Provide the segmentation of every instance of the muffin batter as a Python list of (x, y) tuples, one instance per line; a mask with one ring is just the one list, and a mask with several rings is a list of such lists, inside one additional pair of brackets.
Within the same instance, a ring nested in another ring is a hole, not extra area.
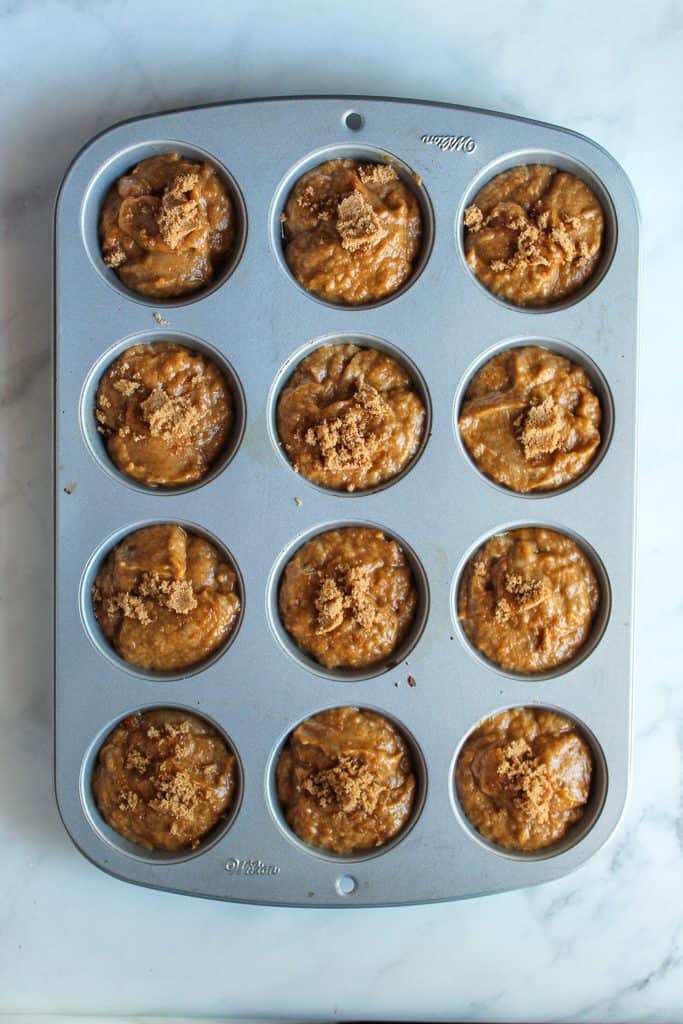
[(100, 217), (100, 238), (104, 262), (117, 272), (124, 285), (145, 296), (156, 298), (172, 298), (192, 293), (210, 283), (224, 264), (235, 239), (236, 229), (233, 205), (215, 169), (208, 163), (199, 163), (181, 157), (175, 152), (145, 159), (114, 184), (105, 198)]
[(535, 345), (508, 349), (493, 357), (475, 375), (466, 392), (459, 416), (459, 429), (463, 442), (479, 469), (497, 482), (517, 492), (546, 491), (565, 485), (580, 476), (591, 463), (600, 445), (601, 406), (590, 380), (582, 368), (563, 357)]
[(109, 734), (99, 753), (92, 784), (98, 808), (107, 823), (125, 838), (149, 850), (176, 851), (199, 846), (200, 841), (226, 814), (234, 800), (236, 785), (236, 759), (219, 733), (206, 721), (181, 710), (155, 709), (128, 716)]
[(490, 537), (466, 565), (459, 587), (458, 613), (466, 634), (480, 652), (505, 670), (527, 674), (549, 670), (566, 662), (577, 654), (590, 635), (592, 623), (600, 601), (599, 585), (589, 560), (571, 539), (554, 531), (539, 527), (526, 527)]
[(395, 359), (378, 350), (360, 348), (352, 343), (319, 347), (300, 363), (280, 395), (277, 410), (278, 433), (285, 450), (296, 471), (313, 482), (332, 489), (352, 491), (368, 489), (398, 474), (416, 454), (423, 436), (426, 415), (424, 405), (416, 393), (409, 375)]
[(339, 707), (318, 713), (299, 725), (291, 734), (281, 754), (277, 767), (277, 791), (287, 822), (296, 834), (307, 844), (341, 854), (348, 854), (381, 846), (400, 832), (410, 818), (415, 798), (416, 782), (410, 753), (404, 738), (385, 717), (375, 712), (348, 707)]
[(297, 281), (304, 287), (329, 302), (357, 305), (370, 303), (391, 295), (409, 279), (421, 244), (422, 220), (416, 197), (389, 164), (366, 164), (347, 159), (327, 161), (302, 176), (296, 183), (287, 201), (282, 219), (286, 260)]
[(470, 267), (485, 287), (504, 300), (519, 306), (546, 306), (569, 296), (589, 279), (597, 267), (602, 249), (604, 225), (604, 214), (598, 199), (588, 185), (574, 175), (546, 165), (532, 164), (514, 167), (496, 176), (479, 191), (464, 215), (466, 259)]
[(109, 453), (117, 468), (132, 478), (150, 486), (172, 487), (197, 482), (204, 476), (225, 446), (233, 421), (232, 400), (227, 382), (215, 363), (183, 346), (169, 342), (134, 345), (116, 359), (103, 375), (97, 391), (95, 415)]
[(235, 627), (240, 609), (236, 573), (210, 542), (175, 525), (161, 524), (141, 528), (126, 536), (108, 555), (93, 584), (92, 597), (96, 619), (119, 655), (131, 664), (147, 670), (179, 670), (202, 661), (227, 640)]
[(305, 543), (290, 560), (283, 573), (279, 593), (279, 608), (284, 627), (300, 647), (326, 668), (360, 669), (374, 665), (391, 655), (405, 637), (413, 621), (417, 606), (417, 594), (411, 569), (399, 544), (376, 529), (365, 527), (346, 527), (322, 533)]
[(533, 851), (545, 848), (560, 840), (571, 826), (581, 819), (590, 793), (592, 760), (589, 748), (572, 721), (563, 715), (548, 710), (535, 708), (520, 708), (501, 712), (482, 722), (467, 739), (458, 758), (456, 769), (457, 792), (463, 811), (474, 827), (486, 838), (503, 847), (520, 851)]

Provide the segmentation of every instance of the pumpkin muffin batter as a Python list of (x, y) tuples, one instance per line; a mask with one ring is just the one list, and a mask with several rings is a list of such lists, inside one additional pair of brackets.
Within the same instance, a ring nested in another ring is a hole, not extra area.
[(525, 527), (490, 537), (466, 565), (459, 587), (458, 614), (468, 638), (483, 655), (507, 671), (526, 674), (547, 671), (565, 663), (577, 654), (588, 638), (600, 600), (599, 584), (588, 558), (569, 537), (541, 527)]
[(552, 711), (536, 708), (519, 708), (501, 712), (483, 721), (465, 741), (456, 765), (456, 787), (462, 809), (474, 827), (487, 839), (505, 848), (529, 852), (545, 848), (559, 841), (571, 826), (581, 819), (590, 794), (592, 759), (589, 747), (570, 718)]
[(214, 167), (180, 157), (176, 152), (145, 159), (116, 182), (105, 196), (100, 219), (100, 235), (103, 259), (107, 266), (115, 270), (124, 285), (140, 294), (153, 298), (172, 298), (192, 293), (209, 284), (224, 265), (236, 235), (235, 215), (232, 202)]
[(504, 300), (519, 306), (546, 306), (564, 299), (584, 284), (596, 270), (602, 251), (604, 224), (604, 214), (598, 199), (588, 185), (574, 175), (546, 165), (532, 164), (514, 167), (496, 176), (479, 191), (464, 215), (466, 259), (470, 267), (485, 287)]
[(292, 189), (282, 216), (285, 258), (297, 281), (305, 288), (329, 302), (359, 305), (374, 302), (393, 294), (409, 279), (421, 245), (422, 223), (420, 209), (415, 195), (389, 164), (370, 164), (348, 159), (326, 161), (302, 176)]
[(362, 349), (352, 343), (319, 347), (300, 363), (278, 399), (277, 422), (279, 437), (295, 470), (311, 481), (325, 487), (352, 492), (366, 490), (400, 473), (415, 455), (423, 438), (426, 412), (409, 375), (397, 361), (385, 353), (374, 349)]
[(227, 381), (214, 362), (183, 346), (168, 341), (132, 346), (116, 359), (103, 375), (97, 391), (95, 416), (112, 460), (121, 472), (147, 485), (170, 487), (194, 483), (204, 477), (225, 446), (233, 421), (232, 399)]
[(98, 808), (106, 822), (126, 839), (149, 850), (175, 851), (198, 847), (202, 838), (227, 814), (234, 800), (237, 778), (236, 759), (219, 733), (205, 720), (181, 710), (155, 709), (128, 716), (109, 734), (99, 753), (92, 784)]
[(388, 539), (380, 530), (367, 527), (346, 527), (321, 533), (303, 545), (284, 568), (279, 591), (279, 610), (284, 627), (300, 647), (326, 668), (358, 669), (372, 666), (392, 655), (406, 635), (414, 619), (417, 606), (417, 594), (412, 572), (403, 551), (397, 541)]
[(585, 472), (595, 456), (600, 444), (601, 405), (590, 380), (582, 368), (563, 357), (535, 345), (509, 349), (495, 356), (480, 369), (470, 383), (461, 406), (458, 423), (461, 437), (471, 457), (481, 471), (501, 485), (522, 493), (553, 490), (570, 482)]
[(407, 743), (391, 722), (376, 712), (349, 707), (339, 707), (318, 713), (299, 725), (291, 734), (281, 754), (277, 767), (277, 792), (287, 821), (298, 837), (310, 845), (340, 854), (354, 853), (381, 846), (400, 832), (411, 818), (417, 784)]
[(201, 662), (226, 641), (235, 628), (240, 609), (236, 572), (209, 541), (176, 525), (158, 524), (134, 531), (117, 544), (104, 561), (92, 589), (93, 608), (99, 625), (119, 655), (131, 664), (147, 670), (178, 670)]

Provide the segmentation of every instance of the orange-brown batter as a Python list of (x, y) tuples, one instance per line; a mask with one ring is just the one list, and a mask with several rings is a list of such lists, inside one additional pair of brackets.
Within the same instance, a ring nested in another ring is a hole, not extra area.
[(559, 301), (572, 294), (586, 282), (596, 270), (602, 252), (604, 225), (604, 214), (599, 201), (588, 185), (574, 175), (546, 165), (531, 164), (514, 167), (496, 176), (477, 193), (464, 215), (466, 257), (469, 266), (485, 287), (504, 300), (519, 306), (545, 306)]
[(141, 528), (129, 534), (112, 549), (98, 573), (92, 591), (94, 612), (102, 630), (120, 656), (133, 665), (150, 670), (175, 670), (188, 667), (202, 661), (227, 640), (235, 627), (240, 609), (240, 598), (237, 591), (237, 576), (233, 567), (223, 559), (214, 545), (204, 538), (187, 532), (178, 525), (160, 524)]
[(204, 476), (225, 447), (233, 421), (232, 400), (227, 381), (215, 363), (181, 345), (164, 341), (134, 346), (124, 351), (104, 373), (97, 391), (95, 415), (109, 453), (116, 466), (130, 477), (147, 485), (171, 487), (197, 482)]
[(237, 781), (236, 758), (214, 727), (199, 717), (177, 709), (153, 709), (128, 716), (116, 726), (102, 745), (94, 772), (92, 784), (98, 808), (107, 823), (125, 838), (149, 850), (178, 851), (199, 846), (201, 839), (225, 816), (233, 803)]
[(559, 841), (583, 815), (590, 791), (592, 768), (590, 749), (572, 721), (565, 716), (549, 710), (536, 708), (518, 708), (501, 712), (483, 721), (466, 740), (459, 755), (456, 770), (457, 792), (463, 811), (472, 824), (484, 837), (503, 847), (520, 851), (533, 851), (545, 848)]
[(567, 484), (585, 472), (595, 456), (600, 444), (601, 405), (588, 376), (582, 368), (563, 357), (537, 346), (510, 348), (489, 360), (476, 374), (469, 385), (460, 410), (458, 425), (463, 442), (479, 469), (498, 483), (521, 493), (552, 490)]
[(410, 278), (421, 245), (422, 221), (418, 200), (390, 165), (361, 163), (353, 159), (327, 161), (302, 176), (296, 183), (287, 201), (283, 217), (283, 229), (286, 260), (298, 283), (329, 302), (359, 305), (374, 302), (393, 294)]
[(235, 239), (236, 229), (233, 204), (214, 167), (183, 158), (175, 152), (145, 159), (114, 184), (105, 197), (100, 219), (100, 237), (104, 262), (118, 274), (123, 284), (142, 295), (154, 298), (173, 298), (194, 292), (210, 283), (224, 264)]
[(465, 633), (482, 654), (505, 670), (520, 673), (532, 673), (546, 671), (565, 663), (577, 654), (588, 639), (600, 599), (599, 585), (590, 561), (573, 540), (555, 531), (539, 527), (524, 527), (491, 537), (472, 557), (465, 568), (459, 586), (458, 611)]
[(284, 568), (279, 591), (279, 608), (283, 625), (299, 646), (325, 667), (358, 669), (374, 665), (390, 656), (405, 637), (414, 619), (417, 606), (417, 594), (412, 571), (399, 544), (389, 539), (379, 530), (367, 527), (345, 527), (321, 533), (303, 545)]
[(391, 722), (376, 712), (349, 707), (339, 707), (318, 713), (299, 725), (291, 734), (281, 754), (277, 767), (277, 791), (286, 819), (293, 831), (307, 844), (341, 854), (357, 852), (381, 846), (399, 833), (410, 819), (415, 797), (416, 783), (411, 756), (406, 742)]
[(426, 412), (408, 373), (394, 358), (376, 349), (362, 349), (352, 343), (318, 347), (299, 364), (280, 395), (277, 410), (278, 432), (285, 450), (295, 469), (311, 481), (325, 487), (350, 491), (365, 490), (393, 477), (406, 467), (418, 450), (423, 436)]

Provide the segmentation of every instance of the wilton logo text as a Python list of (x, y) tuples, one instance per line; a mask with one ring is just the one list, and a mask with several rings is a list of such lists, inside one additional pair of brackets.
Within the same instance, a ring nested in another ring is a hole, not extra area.
[(444, 152), (451, 152), (455, 151), (468, 153), (472, 153), (476, 148), (476, 141), (469, 136), (439, 135), (430, 135), (426, 134), (421, 136), (421, 141), (426, 144), (435, 146)]

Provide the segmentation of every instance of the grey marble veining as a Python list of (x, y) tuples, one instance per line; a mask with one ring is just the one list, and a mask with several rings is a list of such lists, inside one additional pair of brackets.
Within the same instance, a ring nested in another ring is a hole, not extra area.
[[(219, 4), (29, 1), (0, 4), (0, 506), (1, 655), (0, 699), (0, 1012), (98, 1014), (423, 1018), (483, 1021), (683, 1021), (683, 716), (680, 533), (683, 351), (676, 317), (680, 277), (676, 184), (681, 157), (682, 11), (674, 3), (580, 5), (495, 2), (480, 8), (436, 1), (419, 9), (403, 0), (329, 7), (303, 2), (224, 5)], [(607, 847), (575, 875), (541, 888), (452, 905), (349, 913), (265, 910), (184, 899), (123, 885), (90, 867), (71, 846), (55, 811), (51, 782), (49, 346), (51, 331), (51, 219), (55, 191), (72, 154), (95, 132), (122, 118), (164, 108), (238, 97), (305, 92), (341, 92), (413, 96), (501, 109), (565, 125), (603, 142), (631, 175), (643, 213), (638, 627), (633, 792), (621, 830)]]

